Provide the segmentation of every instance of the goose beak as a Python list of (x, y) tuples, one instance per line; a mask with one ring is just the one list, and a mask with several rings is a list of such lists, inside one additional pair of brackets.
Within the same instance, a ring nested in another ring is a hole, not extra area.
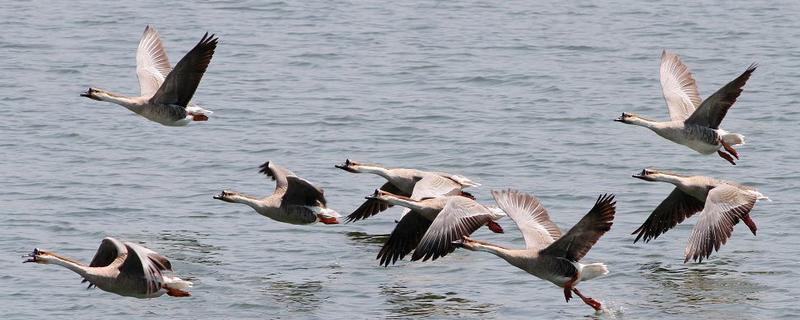
[(95, 91), (91, 88), (90, 88), (85, 92), (80, 94), (80, 96), (89, 98), (95, 100), (99, 100), (97, 101), (101, 100), (99, 99), (93, 95), (93, 91)]
[(633, 178), (636, 178), (647, 181), (653, 181), (653, 178), (649, 177), (645, 170), (642, 170), (640, 173), (632, 175)]
[(623, 119), (623, 117), (621, 116), (617, 118), (612, 121), (620, 122), (624, 122)]
[(25, 260), (24, 259), (23, 263), (33, 263), (37, 262), (36, 257), (39, 253), (39, 249), (35, 247), (34, 251), (27, 255), (23, 255), (22, 257), (25, 258), (29, 258)]

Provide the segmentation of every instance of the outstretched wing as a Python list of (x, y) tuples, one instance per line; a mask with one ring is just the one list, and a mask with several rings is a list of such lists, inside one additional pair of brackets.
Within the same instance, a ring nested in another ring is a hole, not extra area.
[(418, 244), (412, 256), (412, 261), (421, 260), (435, 260), (448, 254), (455, 250), (456, 247), (453, 242), (471, 234), (489, 221), (492, 221), (493, 214), (489, 209), (473, 200), (462, 196), (449, 196), (445, 205), (436, 217)]
[(129, 242), (124, 242), (129, 254), (126, 259), (119, 269), (122, 274), (130, 279), (137, 281), (141, 293), (146, 296), (154, 294), (161, 290), (163, 286), (163, 276), (162, 271), (172, 269), (164, 266), (160, 259), (155, 260), (150, 257), (152, 255), (160, 256), (165, 261), (166, 259), (149, 249), (137, 244)]
[(709, 190), (705, 205), (697, 223), (690, 234), (689, 242), (685, 250), (685, 262), (691, 259), (702, 262), (703, 258), (708, 258), (713, 251), (718, 251), (720, 247), (726, 243), (732, 232), (734, 225), (738, 223), (741, 217), (750, 212), (755, 204), (757, 197), (754, 193), (744, 191), (736, 187), (724, 184)]
[(102, 241), (95, 255), (88, 266), (93, 267), (104, 267), (109, 265), (115, 260), (119, 257), (127, 254), (127, 250), (123, 243), (116, 239), (109, 237), (105, 237)]
[(218, 40), (213, 34), (209, 37), (207, 32), (197, 45), (190, 51), (177, 63), (175, 67), (166, 77), (163, 83), (155, 94), (151, 99), (152, 103), (160, 104), (185, 106), (189, 103), (199, 84), (203, 75), (207, 68), (214, 53)]
[(743, 90), (743, 88), (750, 76), (757, 68), (757, 64), (752, 64), (738, 77), (727, 84), (705, 100), (685, 121), (688, 124), (695, 124), (717, 129), (725, 116)]
[(274, 181), (276, 181), (276, 190), (286, 188), (288, 185), (287, 176), (296, 176), (293, 172), (283, 167), (273, 163), (269, 161), (267, 161), (258, 168), (260, 168), (259, 172), (264, 174), (271, 178)]
[(287, 177), (287, 188), (285, 194), (283, 195), (281, 205), (310, 206), (327, 205), (323, 190), (315, 186), (308, 181), (293, 175)]
[(139, 83), (141, 96), (146, 97), (150, 97), (155, 94), (166, 78), (172, 69), (158, 33), (154, 27), (147, 25), (138, 45), (136, 58), (137, 66), (136, 70)]
[[(393, 206), (386, 202), (375, 199), (367, 199), (365, 202), (345, 218), (347, 223), (364, 219), (365, 219), (383, 211)], [(392, 184), (389, 181), (379, 188), (382, 190), (394, 194), (408, 197), (411, 194), (404, 193)]]
[(660, 70), (660, 80), (663, 96), (666, 102), (670, 116), (673, 121), (682, 121), (689, 117), (701, 101), (695, 80), (688, 68), (675, 53), (669, 53), (664, 50), (662, 52)]
[(535, 196), (514, 190), (508, 190), (500, 191), (492, 191), (492, 195), (498, 205), (515, 223), (523, 235), (527, 249), (541, 250), (561, 237), (561, 233), (558, 227), (551, 221), (547, 211)]
[(594, 206), (583, 218), (564, 235), (549, 246), (541, 251), (541, 254), (559, 257), (563, 257), (571, 261), (577, 262), (585, 255), (604, 233), (610, 230), (615, 213), (614, 194), (604, 194), (599, 197)]
[(646, 243), (669, 230), (687, 218), (702, 210), (704, 203), (679, 189), (675, 188), (657, 207), (648, 217), (642, 225), (632, 233), (637, 235), (634, 244), (641, 239)]
[(378, 253), (377, 257), (380, 261), (381, 265), (386, 266), (393, 264), (398, 260), (400, 260), (416, 248), (423, 236), (431, 225), (431, 221), (424, 217), (416, 211), (412, 211), (402, 217), (391, 234), (389, 238)]

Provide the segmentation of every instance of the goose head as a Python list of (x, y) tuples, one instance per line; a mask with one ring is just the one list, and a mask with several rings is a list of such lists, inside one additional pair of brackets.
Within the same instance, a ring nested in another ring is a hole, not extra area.
[(377, 189), (376, 189), (373, 194), (366, 196), (365, 199), (373, 199), (388, 202), (393, 200), (398, 199), (409, 201), (416, 201), (404, 196), (396, 195), (392, 193), (383, 190)]
[(80, 96), (86, 97), (95, 100), (100, 101), (104, 100), (102, 99), (108, 97), (116, 96), (116, 95), (112, 93), (105, 90), (92, 87), (91, 87), (85, 92), (80, 94)]
[(613, 120), (615, 121), (624, 123), (628, 124), (632, 124), (638, 120), (639, 119), (643, 119), (637, 115), (633, 113), (623, 112), (621, 116)]
[(345, 159), (347, 160), (342, 164), (338, 164), (334, 167), (353, 173), (361, 173), (360, 167), (364, 164), (349, 159)]
[(632, 175), (632, 177), (640, 179), (647, 181), (654, 181), (658, 180), (659, 177), (665, 175), (665, 173), (659, 171), (654, 169), (650, 169), (646, 168), (647, 169), (643, 169), (640, 173)]
[(36, 248), (29, 254), (22, 257), (25, 258), (29, 258), (22, 263), (30, 263), (49, 264), (56, 260), (61, 258), (51, 252), (47, 251), (37, 248)]
[(223, 201), (232, 203), (236, 203), (238, 199), (242, 198), (243, 196), (241, 193), (233, 191), (226, 190), (222, 190), (220, 194), (213, 196), (213, 199), (215, 199)]

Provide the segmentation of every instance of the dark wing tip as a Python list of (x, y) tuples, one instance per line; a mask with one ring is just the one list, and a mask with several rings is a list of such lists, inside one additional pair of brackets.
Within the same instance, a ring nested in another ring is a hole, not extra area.
[(265, 174), (273, 180), (275, 180), (275, 178), (274, 173), (270, 167), (270, 161), (266, 161), (266, 162), (259, 166), (259, 173)]

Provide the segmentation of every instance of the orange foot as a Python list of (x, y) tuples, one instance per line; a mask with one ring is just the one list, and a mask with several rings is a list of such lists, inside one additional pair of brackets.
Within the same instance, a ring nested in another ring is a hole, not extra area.
[(188, 297), (192, 295), (189, 292), (174, 288), (170, 288), (166, 287), (164, 288), (168, 291), (166, 292), (169, 296), (178, 297)]
[(737, 165), (736, 164), (730, 154), (722, 152), (723, 151), (718, 150), (717, 152), (719, 156), (726, 160), (733, 165)]
[(206, 121), (209, 119), (206, 115), (202, 114), (192, 114), (192, 117), (193, 121)]
[(590, 306), (595, 310), (597, 311), (601, 311), (602, 310), (602, 306), (600, 302), (597, 301), (592, 298), (587, 298), (583, 299), (583, 302)]

